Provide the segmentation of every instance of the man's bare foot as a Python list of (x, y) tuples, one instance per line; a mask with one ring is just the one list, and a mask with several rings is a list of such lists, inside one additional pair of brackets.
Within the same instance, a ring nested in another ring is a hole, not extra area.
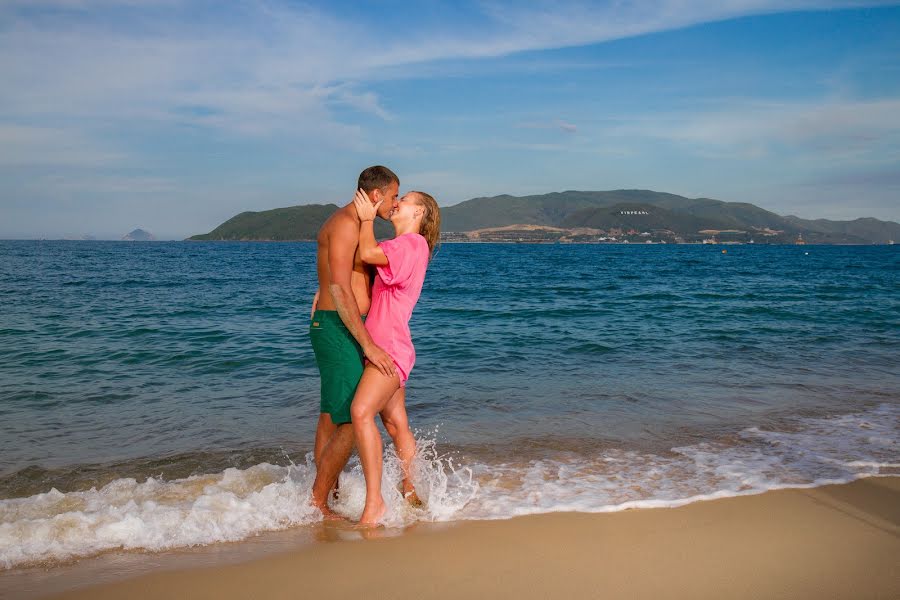
[(331, 510), (330, 508), (326, 507), (324, 510), (320, 508), (320, 510), (322, 513), (324, 521), (335, 521), (346, 520), (346, 518)]
[(314, 496), (310, 503), (310, 504), (319, 510), (322, 514), (323, 520), (327, 521), (342, 520), (346, 518), (331, 510), (326, 501), (318, 501)]
[(375, 527), (379, 525), (378, 521), (383, 517), (386, 511), (386, 506), (383, 499), (379, 498), (377, 502), (371, 504), (367, 503), (361, 517), (358, 525), (361, 527)]
[(414, 488), (409, 489), (404, 491), (404, 497), (407, 503), (411, 506), (415, 508), (419, 508), (423, 506), (423, 502), (421, 500), (418, 496)]

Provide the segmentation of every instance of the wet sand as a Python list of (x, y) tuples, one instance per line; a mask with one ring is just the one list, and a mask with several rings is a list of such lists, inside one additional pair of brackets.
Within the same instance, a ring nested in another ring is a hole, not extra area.
[[(72, 599), (167, 598), (464, 598), (683, 598), (900, 599), (900, 477), (882, 477), (811, 489), (781, 490), (758, 495), (699, 502), (676, 508), (639, 509), (603, 514), (564, 513), (419, 528), (398, 537), (381, 537), (377, 530), (365, 541), (321, 543), (239, 564), (157, 572), (114, 583), (76, 589), (55, 597)], [(341, 539), (341, 526), (322, 526), (326, 534)]]

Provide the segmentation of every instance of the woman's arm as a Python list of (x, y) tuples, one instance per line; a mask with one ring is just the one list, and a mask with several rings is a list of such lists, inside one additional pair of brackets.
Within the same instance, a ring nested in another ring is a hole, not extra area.
[(378, 208), (383, 201), (380, 201), (373, 205), (365, 193), (360, 189), (356, 192), (354, 203), (360, 220), (359, 245), (360, 256), (363, 261), (368, 264), (382, 266), (390, 264), (387, 257), (377, 243), (374, 233), (374, 220)]

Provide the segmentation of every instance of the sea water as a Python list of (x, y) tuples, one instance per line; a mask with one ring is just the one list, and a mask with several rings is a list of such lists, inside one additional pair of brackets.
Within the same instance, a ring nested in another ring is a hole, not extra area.
[[(504, 518), (555, 511), (606, 512), (634, 507), (675, 506), (697, 500), (900, 473), (900, 293), (900, 252), (893, 246), (841, 246), (527, 245), (445, 244), (433, 259), (411, 325), (418, 358), (407, 388), (407, 409), (419, 443), (414, 479), (425, 506), (409, 508), (398, 491), (400, 468), (387, 438), (385, 447), (386, 524)], [(315, 469), (310, 455), (318, 410), (319, 380), (308, 338), (309, 307), (316, 288), (314, 243), (148, 243), (17, 241), (0, 243), (0, 568), (55, 563), (115, 549), (151, 551), (237, 540), (320, 521), (308, 502)], [(364, 480), (355, 457), (341, 476), (341, 493), (333, 508), (351, 519), (358, 518), (364, 502)]]

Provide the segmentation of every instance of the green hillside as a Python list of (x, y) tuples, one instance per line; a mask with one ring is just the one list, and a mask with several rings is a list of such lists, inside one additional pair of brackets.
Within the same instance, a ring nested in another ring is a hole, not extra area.
[(618, 190), (614, 191), (568, 191), (541, 195), (518, 197), (505, 195), (470, 200), (442, 209), (442, 229), (446, 231), (465, 231), (516, 224), (526, 224), (559, 226), (574, 213), (586, 209), (612, 206), (621, 203), (663, 204), (667, 202), (677, 204), (676, 199), (689, 200), (678, 196), (645, 190)]
[[(333, 204), (326, 205), (309, 205), (289, 207), (256, 212), (243, 212), (223, 223), (207, 234), (197, 235), (188, 238), (194, 241), (296, 241), (315, 240), (321, 226), (339, 207)], [(375, 224), (376, 235), (380, 240), (389, 237), (394, 233), (391, 225), (377, 218)]]
[(679, 234), (692, 234), (704, 229), (718, 228), (719, 221), (694, 217), (690, 215), (667, 210), (650, 204), (630, 203), (621, 203), (616, 205), (582, 209), (567, 216), (560, 225), (565, 228), (575, 228), (582, 227), (606, 230), (612, 228), (618, 228), (626, 230), (670, 230)]
[[(766, 229), (783, 232), (776, 236), (768, 236), (773, 241), (785, 242), (801, 236), (810, 243), (883, 243), (900, 239), (900, 224), (872, 219), (860, 219), (845, 222), (822, 220), (813, 221), (781, 216), (748, 203), (735, 203), (706, 198), (692, 198), (646, 190), (616, 190), (612, 191), (570, 191), (541, 195), (517, 197), (507, 195), (485, 198), (477, 198), (443, 209), (443, 231), (465, 231), (516, 224), (543, 225), (570, 228), (574, 227), (648, 229), (667, 229), (683, 235), (694, 234), (702, 230), (740, 230), (750, 232)], [(648, 215), (616, 215), (629, 207), (644, 207)]]
[(781, 216), (748, 203), (732, 203), (706, 198), (700, 198), (692, 201), (679, 211), (684, 214), (716, 222), (729, 228), (744, 229), (750, 227), (775, 229), (793, 231), (795, 228)]
[[(671, 231), (687, 241), (697, 241), (709, 236), (698, 232), (709, 230), (737, 230), (745, 233), (731, 235), (733, 239), (764, 239), (770, 243), (790, 243), (800, 235), (809, 243), (887, 243), (891, 240), (900, 240), (900, 224), (865, 218), (848, 221), (810, 220), (781, 216), (748, 203), (735, 203), (706, 198), (691, 198), (646, 190), (616, 190), (612, 191), (569, 191), (521, 197), (506, 195), (476, 198), (442, 209), (442, 232), (463, 232), (516, 225), (535, 225), (565, 228), (618, 229), (644, 231)], [(255, 212), (244, 212), (230, 219), (207, 234), (192, 236), (190, 240), (246, 240), (291, 241), (314, 240), (320, 227), (338, 207), (331, 204), (298, 206)], [(392, 235), (392, 227), (387, 223), (376, 219), (376, 236), (383, 239)]]
[(832, 236), (849, 236), (872, 243), (888, 243), (892, 241), (900, 242), (900, 224), (888, 221), (882, 221), (872, 218), (861, 218), (850, 221), (832, 221), (823, 219), (813, 220), (807, 220), (792, 216), (784, 218), (795, 227)]

